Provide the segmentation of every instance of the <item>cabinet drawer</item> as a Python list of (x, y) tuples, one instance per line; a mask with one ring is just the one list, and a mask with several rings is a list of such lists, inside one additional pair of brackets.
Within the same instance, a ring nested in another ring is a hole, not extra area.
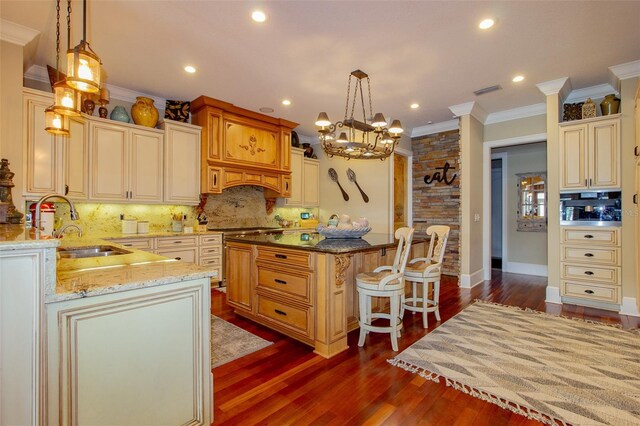
[(177, 237), (157, 238), (157, 248), (165, 248), (185, 246), (197, 246), (197, 236), (191, 236), (189, 237)]
[(311, 254), (298, 250), (293, 250), (279, 249), (267, 247), (260, 247), (259, 245), (258, 250), (257, 260), (265, 261), (273, 263), (309, 268), (311, 265)]
[(561, 281), (561, 294), (562, 296), (593, 300), (594, 301), (605, 302), (619, 304), (620, 302), (620, 287), (616, 286), (601, 286), (589, 284), (582, 284), (571, 282)]
[(200, 247), (199, 252), (201, 257), (202, 256), (220, 256), (222, 253), (222, 247), (219, 245), (215, 246), (212, 246)]
[(216, 256), (214, 257), (201, 257), (199, 262), (201, 266), (222, 266), (222, 257), (220, 256)]
[(581, 228), (563, 227), (561, 231), (561, 242), (569, 244), (588, 244), (597, 245), (620, 246), (619, 229), (617, 228), (598, 229), (590, 228)]
[(587, 265), (583, 265), (567, 263), (561, 263), (561, 278), (573, 280), (596, 282), (603, 284), (618, 285), (619, 283), (620, 268), (613, 266)]
[(287, 271), (272, 269), (262, 265), (258, 265), (258, 285), (267, 288), (281, 292), (301, 298), (305, 303), (311, 303), (311, 294), (312, 274), (303, 272)]
[(159, 255), (178, 260), (185, 262), (196, 263), (197, 253), (197, 248), (193, 247), (194, 248), (180, 248), (159, 250), (155, 251)]
[(601, 265), (620, 266), (620, 248), (592, 248), (582, 247), (562, 246), (561, 253), (561, 261), (585, 263)]
[(273, 300), (269, 298), (259, 294), (258, 299), (257, 315), (279, 323), (281, 326), (298, 334), (302, 334), (306, 337), (313, 337), (312, 327), (313, 323), (312, 312), (312, 308), (301, 308), (292, 306), (288, 304)]
[(218, 244), (218, 245), (222, 243), (222, 235), (220, 234), (214, 234), (212, 235), (203, 235), (199, 237), (201, 246), (210, 245), (214, 245)]
[(154, 250), (153, 239), (151, 238), (124, 238), (122, 239), (112, 239), (111, 241), (126, 247), (129, 247), (142, 250)]

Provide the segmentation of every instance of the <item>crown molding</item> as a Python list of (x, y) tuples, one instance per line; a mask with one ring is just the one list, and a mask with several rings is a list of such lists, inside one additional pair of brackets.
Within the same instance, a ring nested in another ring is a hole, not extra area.
[(491, 124), (536, 116), (546, 114), (546, 103), (540, 103), (497, 112), (488, 114), (484, 124)]
[(457, 117), (460, 117), (466, 115), (470, 115), (472, 116), (482, 123), (487, 119), (487, 114), (480, 106), (476, 101), (473, 101), (465, 103), (451, 106), (449, 106), (450, 111)]
[(610, 72), (616, 77), (620, 80), (622, 80), (636, 77), (640, 77), (640, 60), (634, 61), (609, 67)]
[(564, 77), (558, 79), (536, 84), (539, 90), (546, 96), (552, 95), (559, 94), (561, 98), (565, 98), (571, 91), (571, 83), (568, 77)]
[(454, 119), (452, 120), (430, 124), (413, 128), (411, 134), (411, 138), (419, 137), (454, 130), (459, 129), (459, 119)]
[(22, 46), (25, 46), (38, 36), (40, 32), (31, 28), (0, 18), (0, 40), (5, 41)]
[[(110, 98), (132, 103), (136, 102), (136, 97), (147, 97), (153, 99), (155, 104), (158, 109), (164, 109), (167, 99), (135, 91), (118, 86), (106, 84), (106, 86), (110, 93)], [(48, 83), (49, 83), (48, 73), (46, 67), (38, 65), (32, 65), (23, 76), (27, 79)]]
[(617, 95), (619, 94), (617, 90), (612, 86), (608, 83), (598, 85), (574, 90), (569, 94), (565, 100), (565, 102), (579, 102), (584, 101), (588, 98), (595, 99), (602, 98), (608, 94), (614, 93)]

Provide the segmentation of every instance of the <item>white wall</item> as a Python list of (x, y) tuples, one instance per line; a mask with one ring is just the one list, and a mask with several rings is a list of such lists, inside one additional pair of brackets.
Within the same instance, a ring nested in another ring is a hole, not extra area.
[[(392, 172), (392, 159), (381, 160), (348, 160), (338, 157), (330, 158), (324, 154), (320, 145), (312, 145), (320, 161), (320, 223), (326, 223), (331, 214), (348, 214), (354, 219), (363, 216), (368, 218), (373, 233), (390, 233), (392, 226), (391, 200), (393, 179)], [(356, 173), (358, 184), (369, 197), (369, 203), (364, 202), (355, 184), (349, 181), (346, 172), (349, 167)], [(349, 201), (344, 201), (342, 194), (336, 183), (331, 180), (328, 173), (329, 168), (334, 168), (337, 172), (340, 183), (349, 196)]]

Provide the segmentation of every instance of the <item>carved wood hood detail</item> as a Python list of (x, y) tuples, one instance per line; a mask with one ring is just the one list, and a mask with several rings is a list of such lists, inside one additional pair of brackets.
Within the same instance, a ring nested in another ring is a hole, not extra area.
[(284, 119), (272, 117), (237, 107), (230, 103), (203, 96), (200, 96), (191, 103), (192, 123), (202, 126), (201, 153), (201, 192), (216, 194), (226, 188), (242, 185), (254, 185), (266, 188), (265, 196), (289, 197), (291, 173), (290, 168), (291, 142), (291, 132), (298, 124)]

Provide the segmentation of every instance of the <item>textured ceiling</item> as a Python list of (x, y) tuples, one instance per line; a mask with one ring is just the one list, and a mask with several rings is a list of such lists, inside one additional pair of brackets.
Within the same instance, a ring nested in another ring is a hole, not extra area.
[[(448, 106), (475, 100), (489, 113), (545, 101), (534, 84), (569, 76), (575, 89), (608, 82), (607, 67), (640, 59), (640, 2), (596, 1), (584, 2), (510, 1), (492, 2), (306, 1), (260, 2), (259, 7), (270, 16), (266, 24), (255, 24), (249, 16), (258, 3), (238, 1), (88, 1), (88, 41), (102, 59), (109, 83), (165, 98), (189, 100), (203, 94), (254, 110), (267, 106), (275, 109), (273, 115), (301, 123), (300, 132), (313, 135), (316, 113), (326, 110), (334, 121), (343, 117), (347, 78), (351, 70), (359, 68), (371, 75), (374, 110), (402, 120), (405, 129), (452, 119)], [(1, 1), (0, 17), (41, 31), (25, 66), (55, 63), (55, 1)], [(73, 1), (73, 46), (81, 36), (81, 2)], [(488, 15), (498, 21), (490, 31), (480, 31), (476, 24)], [(478, 97), (472, 91), (499, 83), (503, 90)], [(182, 68), (190, 63), (199, 69), (195, 75), (186, 74)], [(510, 81), (516, 73), (525, 74), (526, 80), (518, 85)], [(283, 98), (291, 99), (292, 105), (286, 108), (280, 103)], [(408, 108), (413, 101), (422, 105), (417, 111)]]

